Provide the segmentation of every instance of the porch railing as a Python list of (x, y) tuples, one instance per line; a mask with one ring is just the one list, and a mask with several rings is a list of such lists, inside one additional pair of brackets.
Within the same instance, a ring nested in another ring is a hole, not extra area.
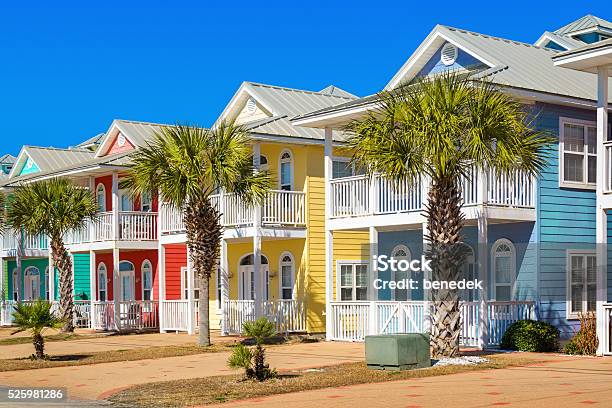
[[(25, 250), (46, 250), (49, 248), (48, 243), (48, 238), (43, 235), (33, 235), (23, 234), (22, 247)], [(18, 249), (19, 245), (19, 233), (7, 228), (2, 234), (2, 238), (1, 242), (3, 251), (13, 251)]]
[(96, 301), (92, 303), (92, 328), (96, 330), (101, 330), (106, 331), (119, 329), (122, 330), (133, 330), (154, 329), (159, 327), (159, 305), (158, 301), (123, 301), (119, 302), (119, 325), (116, 325), (115, 305), (114, 301)]
[(75, 244), (118, 240), (131, 241), (148, 241), (157, 240), (157, 213), (153, 212), (123, 211), (118, 214), (119, 215), (117, 236), (115, 237), (113, 217), (115, 215), (111, 212), (103, 212), (98, 214), (98, 218), (95, 222), (88, 224), (85, 228), (67, 233), (64, 238), (66, 244), (70, 245)]
[[(89, 300), (74, 300), (74, 326), (80, 328), (86, 328), (90, 327), (91, 303)], [(14, 306), (19, 302), (13, 301), (0, 301), (0, 326), (10, 326), (13, 322), (13, 318), (12, 314), (14, 310)], [(57, 315), (59, 315), (60, 310), (59, 301), (51, 301), (51, 312)], [(22, 303), (31, 303), (34, 301), (22, 301)]]
[[(362, 175), (335, 179), (330, 181), (331, 195), (331, 218), (337, 218), (422, 211), (426, 195), (426, 188), (428, 183), (423, 180), (413, 184), (406, 182), (399, 182), (376, 174), (372, 178)], [(473, 169), (460, 181), (464, 206), (484, 204), (491, 206), (514, 208), (535, 208), (536, 196), (535, 190), (536, 182), (534, 177), (518, 171), (508, 175), (498, 175), (493, 169), (484, 174)], [(483, 197), (482, 186), (485, 176), (487, 188), (485, 197)]]
[[(431, 303), (420, 301), (409, 301), (405, 302), (391, 301), (358, 301), (356, 302), (332, 302), (332, 332), (329, 337), (333, 340), (346, 341), (363, 341), (366, 335), (412, 332), (420, 333), (427, 330), (429, 323), (428, 318), (425, 312)], [(489, 301), (486, 308), (487, 345), (498, 345), (504, 332), (510, 324), (518, 320), (527, 319), (535, 319), (535, 302), (526, 301), (504, 302)], [(464, 346), (478, 346), (481, 328), (480, 319), (481, 302), (461, 302), (462, 328), (460, 339), (460, 344)]]
[[(298, 332), (302, 332), (306, 331), (306, 326), (305, 311), (302, 302), (295, 300), (271, 300), (263, 302), (262, 309), (262, 314), (275, 324), (277, 332), (281, 333)], [(225, 328), (226, 334), (241, 334), (244, 322), (255, 320), (255, 305), (253, 300), (226, 300), (224, 310)]]
[[(302, 227), (306, 224), (305, 192), (296, 191), (272, 190), (268, 194), (261, 205), (261, 224), (271, 226)], [(221, 212), (221, 224), (228, 227), (254, 226), (255, 216), (254, 208), (241, 200), (235, 193), (225, 193), (210, 196), (211, 203)], [(182, 212), (168, 203), (162, 203), (160, 212), (161, 222), (161, 234), (181, 233), (185, 231), (185, 227)]]

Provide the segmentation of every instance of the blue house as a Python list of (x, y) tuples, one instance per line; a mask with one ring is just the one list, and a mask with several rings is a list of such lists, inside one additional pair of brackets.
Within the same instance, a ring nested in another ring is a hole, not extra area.
[[(605, 308), (607, 314), (597, 316), (601, 327), (607, 326), (608, 333), (602, 340), (602, 353), (611, 353), (609, 327), (612, 293), (612, 275), (607, 279), (606, 268), (598, 264), (596, 240), (596, 210), (599, 166), (603, 167), (597, 144), (597, 119), (598, 83), (596, 74), (555, 66), (554, 58), (564, 53), (608, 43), (612, 33), (612, 23), (589, 14), (554, 31), (546, 31), (534, 45), (441, 25), (435, 27), (384, 88), (389, 90), (420, 77), (432, 76), (447, 71), (456, 71), (491, 80), (522, 103), (536, 118), (537, 126), (555, 136), (558, 142), (548, 152), (548, 165), (537, 179), (518, 173), (509, 177), (500, 177), (488, 172), (470, 174), (462, 183), (466, 224), (464, 236), (470, 252), (464, 269), (466, 278), (477, 278), (483, 282), (484, 291), (463, 291), (463, 345), (496, 345), (508, 324), (521, 318), (535, 318), (552, 323), (559, 328), (564, 339), (571, 337), (579, 328), (579, 314)], [(340, 145), (327, 137), (326, 164), (327, 205), (326, 210), (326, 259), (328, 339), (362, 340), (364, 334), (423, 329), (426, 313), (423, 290), (376, 288), (371, 284), (375, 279), (396, 281), (398, 277), (372, 264), (371, 256), (383, 254), (396, 258), (417, 259), (422, 253), (425, 222), (422, 212), (427, 184), (398, 186), (379, 176), (369, 179), (346, 165)], [(326, 135), (377, 106), (376, 95), (304, 115), (294, 120), (296, 125), (326, 129)], [(413, 271), (399, 277), (415, 277)], [(347, 236), (352, 236), (352, 246), (347, 245)], [(336, 170), (344, 164), (345, 172)]]

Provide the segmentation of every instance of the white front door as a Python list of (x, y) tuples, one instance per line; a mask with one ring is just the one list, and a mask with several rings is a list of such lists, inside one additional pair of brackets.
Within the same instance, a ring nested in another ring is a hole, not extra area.
[(25, 277), (24, 288), (24, 300), (35, 300), (40, 298), (40, 276), (38, 272), (26, 271)]
[[(241, 300), (254, 300), (255, 296), (255, 286), (254, 265), (243, 265), (239, 267), (239, 292)], [(266, 278), (266, 284), (264, 290), (264, 299), (267, 300), (269, 299), (268, 292), (269, 280), (268, 276), (269, 272), (269, 266), (266, 264), (261, 264), (261, 271), (265, 274)]]
[(121, 271), (121, 294), (120, 301), (131, 301), (135, 300), (135, 275), (134, 271)]

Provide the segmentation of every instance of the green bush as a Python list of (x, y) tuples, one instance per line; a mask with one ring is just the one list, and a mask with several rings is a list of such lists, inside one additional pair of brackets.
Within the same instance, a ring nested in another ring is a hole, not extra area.
[(572, 338), (564, 347), (563, 349), (563, 353), (573, 355), (582, 354), (579, 345), (578, 346), (580, 339), (579, 340), (580, 332), (578, 332)]
[(565, 346), (563, 350), (565, 354), (582, 355), (595, 355), (598, 347), (597, 328), (595, 314), (592, 312), (584, 314), (580, 314), (580, 329)]
[(534, 352), (551, 352), (559, 350), (559, 330), (555, 327), (545, 322), (529, 320), (521, 320), (510, 325), (504, 334), (500, 346), (501, 349)]

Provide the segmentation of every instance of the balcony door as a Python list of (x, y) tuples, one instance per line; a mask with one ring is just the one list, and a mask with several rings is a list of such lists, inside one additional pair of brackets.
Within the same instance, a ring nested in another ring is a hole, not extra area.
[(120, 282), (121, 288), (120, 295), (121, 293), (120, 300), (123, 301), (135, 301), (135, 271), (134, 266), (131, 262), (127, 261), (122, 261), (119, 268), (120, 270)]
[[(246, 256), (241, 260), (239, 268), (239, 294), (241, 300), (255, 300), (255, 288), (254, 259), (253, 253)], [(264, 290), (264, 299), (269, 300), (269, 293), (268, 289), (269, 283), (269, 266), (267, 257), (261, 255), (261, 272), (265, 274), (266, 278), (266, 282)]]

